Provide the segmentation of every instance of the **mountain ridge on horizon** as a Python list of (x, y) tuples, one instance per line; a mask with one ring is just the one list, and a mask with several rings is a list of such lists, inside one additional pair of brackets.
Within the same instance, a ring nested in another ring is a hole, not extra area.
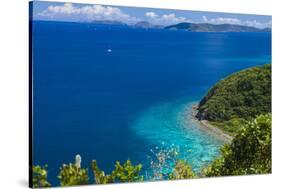
[[(234, 24), (222, 24), (200, 23), (182, 22), (175, 24), (166, 26), (162, 25), (153, 24), (147, 21), (140, 21), (133, 24), (127, 24), (127, 23), (115, 20), (94, 20), (96, 21), (86, 22), (78, 22), (72, 21), (72, 23), (81, 23), (96, 24), (117, 25), (122, 25), (136, 28), (153, 29), (162, 29), (179, 30), (183, 30), (191, 32), (270, 32), (273, 30), (270, 28), (259, 28), (251, 26), (247, 26)], [(34, 20), (37, 21), (46, 21), (44, 20)], [(64, 21), (54, 21), (57, 22), (66, 22)]]
[(175, 25), (166, 26), (165, 29), (172, 29), (183, 30), (201, 32), (271, 32), (271, 28), (258, 28), (250, 26), (239, 25), (233, 24), (220, 24), (200, 23), (194, 23), (182, 22), (184, 23), (173, 24)]

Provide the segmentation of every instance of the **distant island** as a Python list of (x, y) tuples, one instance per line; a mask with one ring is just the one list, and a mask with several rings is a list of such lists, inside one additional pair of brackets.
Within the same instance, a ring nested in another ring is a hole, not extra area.
[(95, 21), (90, 23), (97, 24), (126, 25), (130, 27), (140, 28), (149, 29), (166, 29), (179, 30), (183, 30), (191, 32), (271, 32), (271, 28), (264, 28), (262, 29), (254, 27), (238, 25), (230, 24), (220, 24), (200, 23), (188, 23), (186, 22), (173, 25), (166, 26), (162, 25), (156, 25), (146, 21), (141, 21), (131, 25), (129, 25), (125, 23), (117, 21), (109, 21), (106, 20), (102, 21)]
[[(120, 26), (135, 28), (150, 29), (156, 29), (177, 30), (183, 30), (189, 32), (270, 32), (273, 30), (270, 28), (259, 28), (247, 26), (238, 25), (230, 24), (221, 24), (199, 23), (189, 23), (185, 22), (167, 26), (153, 24), (147, 21), (140, 21), (133, 24), (128, 24), (124, 22), (119, 21), (105, 20), (100, 20), (102, 21), (97, 20), (97, 21), (88, 22), (84, 22), (84, 23), (91, 24), (95, 25), (95, 24), (99, 25)], [(77, 23), (78, 25), (78, 22), (74, 22), (68, 21), (64, 23)], [(53, 23), (55, 22), (59, 23), (62, 21), (52, 21)], [(37, 20), (36, 22), (41, 22), (41, 20)]]
[(140, 21), (142, 22), (138, 22), (134, 25), (132, 26), (139, 28), (143, 28), (148, 29), (149, 28), (162, 29), (166, 26), (160, 25), (156, 25), (149, 23), (151, 22), (144, 21)]
[(267, 28), (261, 29), (253, 27), (239, 25), (227, 24), (218, 24), (200, 23), (180, 23), (174, 25), (166, 26), (165, 29), (169, 29), (184, 30), (192, 32), (271, 32), (271, 28)]

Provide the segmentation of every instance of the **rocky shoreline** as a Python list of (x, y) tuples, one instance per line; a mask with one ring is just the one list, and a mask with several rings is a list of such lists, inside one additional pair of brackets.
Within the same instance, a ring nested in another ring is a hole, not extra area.
[(225, 142), (230, 144), (233, 138), (233, 137), (229, 135), (217, 127), (214, 126), (209, 123), (208, 120), (199, 120), (196, 116), (196, 115), (198, 111), (198, 105), (194, 104), (196, 105), (192, 105), (192, 109), (191, 113), (192, 119), (198, 123), (199, 123), (198, 125), (203, 129), (208, 131), (215, 135), (221, 139)]

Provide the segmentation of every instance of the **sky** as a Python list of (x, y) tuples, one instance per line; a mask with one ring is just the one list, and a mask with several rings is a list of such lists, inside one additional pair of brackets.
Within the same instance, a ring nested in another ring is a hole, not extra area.
[(243, 14), (222, 13), (214, 12), (191, 11), (148, 8), (127, 7), (103, 5), (87, 4), (56, 2), (33, 1), (33, 20), (60, 21), (83, 22), (104, 21), (102, 20), (111, 21), (116, 21), (128, 24), (134, 24), (142, 21), (146, 21), (156, 25), (162, 25), (166, 26), (183, 22), (200, 23), (223, 24), (233, 24), (256, 27), (259, 28), (271, 28), (272, 22), (270, 16)]

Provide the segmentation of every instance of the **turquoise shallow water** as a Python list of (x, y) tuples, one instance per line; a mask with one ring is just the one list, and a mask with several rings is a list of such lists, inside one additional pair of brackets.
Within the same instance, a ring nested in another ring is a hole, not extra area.
[(196, 104), (199, 102), (185, 99), (181, 99), (179, 100), (169, 101), (154, 105), (149, 108), (144, 112), (140, 113), (131, 127), (138, 136), (152, 145), (157, 146), (170, 148), (172, 146), (179, 149), (179, 153), (178, 158), (186, 160), (192, 167), (194, 171), (199, 172), (203, 166), (211, 162), (219, 153), (220, 146), (223, 144), (223, 141), (212, 133), (203, 129), (199, 126), (197, 122), (192, 119), (192, 105)]

